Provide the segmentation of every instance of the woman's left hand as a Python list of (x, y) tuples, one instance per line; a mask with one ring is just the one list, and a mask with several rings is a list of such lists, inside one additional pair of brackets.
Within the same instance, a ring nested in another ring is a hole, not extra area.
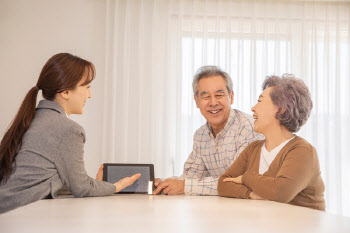
[(96, 176), (96, 180), (98, 181), (102, 181), (103, 175), (103, 166), (104, 168), (103, 163), (100, 167)]
[(238, 184), (242, 184), (242, 176), (242, 175), (235, 178), (226, 178), (222, 181), (225, 182), (233, 182)]
[(251, 199), (256, 200), (267, 200), (259, 196), (253, 192), (251, 192), (249, 196)]

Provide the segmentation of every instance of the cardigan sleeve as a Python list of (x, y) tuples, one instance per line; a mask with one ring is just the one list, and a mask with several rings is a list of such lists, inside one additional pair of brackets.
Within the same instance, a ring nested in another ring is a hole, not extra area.
[(67, 188), (75, 197), (96, 196), (101, 196), (110, 195), (114, 193), (116, 189), (113, 184), (102, 181), (98, 181), (88, 176), (85, 169), (84, 164), (84, 153), (85, 133), (82, 127), (78, 126), (73, 126), (64, 134), (59, 145), (56, 160), (56, 167), (62, 181), (67, 187)]
[(290, 202), (297, 194), (307, 187), (312, 177), (313, 171), (313, 153), (317, 153), (314, 149), (310, 149), (303, 146), (299, 146), (288, 151), (275, 177), (271, 177), (260, 175), (256, 172), (250, 171), (245, 172), (242, 178), (242, 183), (251, 189), (255, 193), (263, 198), (274, 201), (286, 203)]
[(238, 184), (231, 182), (224, 182), (222, 181), (226, 178), (232, 178), (237, 177), (241, 175), (243, 175), (247, 168), (248, 156), (250, 152), (250, 149), (253, 143), (252, 143), (242, 151), (242, 152), (239, 156), (234, 162), (219, 179), (218, 184), (218, 196), (229, 197), (244, 198), (248, 199), (251, 192), (251, 189), (242, 184)]

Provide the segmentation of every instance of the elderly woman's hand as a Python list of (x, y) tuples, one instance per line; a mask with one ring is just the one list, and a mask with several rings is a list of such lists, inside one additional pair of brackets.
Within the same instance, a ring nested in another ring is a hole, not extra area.
[(238, 184), (242, 184), (242, 176), (242, 175), (235, 178), (226, 178), (222, 181), (225, 182), (233, 182)]
[(251, 199), (256, 200), (267, 200), (259, 196), (253, 192), (251, 192), (249, 196)]

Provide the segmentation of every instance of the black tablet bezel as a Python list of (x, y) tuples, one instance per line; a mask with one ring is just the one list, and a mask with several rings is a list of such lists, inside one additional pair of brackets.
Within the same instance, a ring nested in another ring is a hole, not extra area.
[[(111, 166), (131, 166), (136, 167), (134, 166), (143, 167), (149, 167), (150, 169), (150, 178), (153, 183), (152, 191), (154, 191), (155, 187), (154, 182), (154, 165), (152, 164), (136, 164), (118, 163), (104, 163), (103, 174), (103, 181), (106, 181), (107, 183), (107, 168)], [(124, 194), (148, 194), (148, 192), (123, 192), (123, 190), (117, 193)]]

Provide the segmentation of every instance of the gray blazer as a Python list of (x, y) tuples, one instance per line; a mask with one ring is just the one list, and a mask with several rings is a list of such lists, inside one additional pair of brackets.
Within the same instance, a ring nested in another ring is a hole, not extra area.
[(67, 117), (63, 108), (57, 103), (53, 101), (41, 100), (38, 105), (35, 116), (28, 130), (24, 135), (22, 141), (22, 146), (15, 159), (16, 164), (16, 168), (6, 183), (0, 185), (0, 213), (31, 203), (44, 198), (51, 194), (53, 198), (57, 198), (57, 193), (65, 184), (68, 189), (75, 197), (97, 196), (112, 195), (115, 191), (115, 186), (109, 183), (96, 180), (88, 176), (84, 167), (84, 163), (83, 156), (84, 152), (85, 134), (84, 129), (78, 124)]

